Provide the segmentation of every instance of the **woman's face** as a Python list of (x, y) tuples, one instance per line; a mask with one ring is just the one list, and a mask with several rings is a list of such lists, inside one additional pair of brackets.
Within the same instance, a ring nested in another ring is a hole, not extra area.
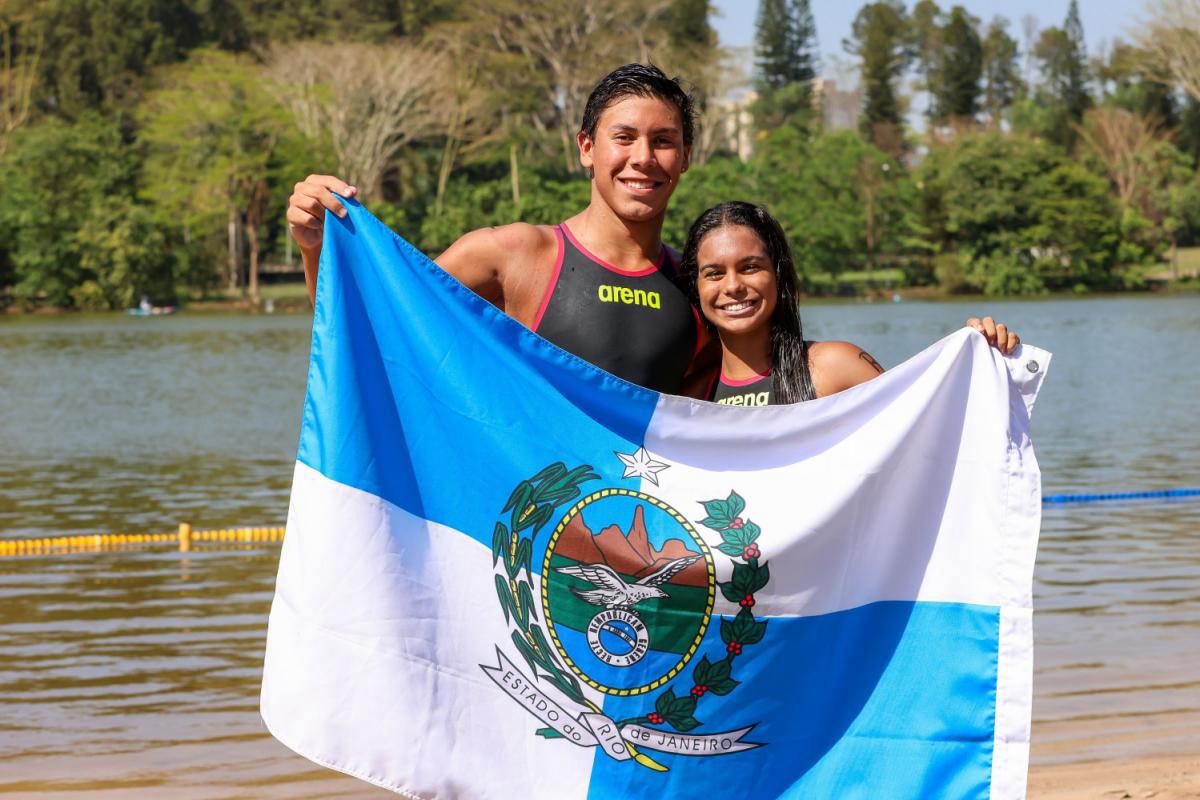
[(724, 225), (709, 232), (701, 241), (697, 255), (700, 311), (722, 334), (743, 335), (768, 326), (777, 304), (778, 290), (774, 268), (764, 244), (755, 231), (741, 225)]

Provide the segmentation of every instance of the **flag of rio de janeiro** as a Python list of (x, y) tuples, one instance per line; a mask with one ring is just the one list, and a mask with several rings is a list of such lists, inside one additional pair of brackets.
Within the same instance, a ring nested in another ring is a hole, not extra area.
[(544, 341), (463, 287), (351, 200), (347, 219), (327, 218), (299, 455), (267, 644), (261, 706), (271, 733), (308, 759), (411, 797), (564, 800), (575, 798), (1018, 798), (1025, 793), (1031, 698), (1031, 584), (1040, 517), (1040, 478), (1029, 436), (1029, 416), (1050, 355), (1027, 345), (1005, 359), (969, 329), (956, 332), (875, 380), (833, 396), (792, 406), (738, 408), (662, 395), (623, 382)]

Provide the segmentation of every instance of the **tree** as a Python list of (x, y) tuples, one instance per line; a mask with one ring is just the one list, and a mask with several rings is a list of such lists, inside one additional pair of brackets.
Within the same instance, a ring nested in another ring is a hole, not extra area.
[(664, 22), (669, 6), (667, 0), (645, 3), (635, 0), (472, 0), (466, 13), (474, 28), (475, 48), (489, 60), (488, 71), (502, 90), (520, 94), (532, 86), (541, 98), (535, 109), (527, 114), (529, 125), (556, 138), (566, 171), (577, 175), (581, 170), (575, 141), (587, 96), (603, 74), (624, 63), (650, 61), (654, 53), (667, 51)]
[(665, 25), (669, 56), (672, 63), (683, 64), (701, 63), (711, 58), (717, 48), (717, 35), (710, 23), (710, 7), (709, 0), (671, 0), (665, 16)]
[(450, 75), (452, 67), (444, 52), (406, 41), (398, 41), (387, 44), (303, 42), (272, 51), (270, 75), (286, 89), (283, 93), (304, 133), (316, 142), (325, 137), (332, 143), (338, 174), (359, 188), (365, 197), (376, 196), (396, 154), (410, 142), (438, 132), (440, 114), (449, 92), (451, 104), (459, 104), (470, 87), (456, 86)]
[(995, 131), (961, 136), (946, 146), (931, 149), (917, 176), (923, 187), (924, 220), (931, 230), (933, 242), (946, 254), (952, 254), (962, 266), (964, 287), (993, 294), (1029, 294), (1051, 289), (1110, 286), (1124, 279), (1117, 267), (1120, 242), (1119, 217), (1106, 183), (1051, 144)]
[(1176, 84), (1195, 100), (1200, 101), (1200, 0), (1151, 0), (1149, 18), (1142, 26), (1138, 35), (1138, 42), (1150, 55), (1151, 61), (1159, 76)]
[(939, 123), (952, 119), (972, 119), (977, 114), (983, 63), (982, 43), (976, 28), (978, 20), (969, 15), (963, 7), (956, 5), (952, 9), (940, 35), (940, 42), (933, 72), (933, 107), (932, 118)]
[[(910, 17), (911, 46), (920, 76), (920, 86), (925, 91), (931, 93), (935, 82), (934, 74), (937, 66), (944, 23), (944, 13), (935, 0), (920, 0), (913, 7)], [(931, 100), (928, 105), (927, 114), (932, 114), (934, 107)]]
[[(260, 69), (246, 58), (215, 51), (199, 50), (186, 62), (166, 70), (140, 109), (141, 140), (146, 146), (147, 197), (172, 216), (190, 239), (193, 231), (219, 231), (225, 221), (228, 262), (226, 277), (229, 288), (242, 288), (254, 302), (258, 300), (258, 266), (264, 247), (263, 231), (280, 196), (272, 197), (272, 187), (283, 184), (273, 172), (281, 167), (290, 144), (286, 140), (296, 123), (264, 86)], [(282, 169), (294, 176), (302, 172), (290, 163)]]
[(1018, 43), (1007, 33), (1007, 20), (997, 16), (990, 24), (982, 43), (983, 108), (992, 126), (997, 126), (1003, 114), (1024, 91), (1024, 85), (1020, 75)]
[(1158, 121), (1121, 109), (1108, 107), (1087, 111), (1083, 124), (1078, 127), (1081, 141), (1089, 153), (1099, 160), (1113, 184), (1118, 198), (1123, 206), (1130, 206), (1145, 189), (1144, 184), (1151, 170), (1157, 152), (1166, 142)]
[(1148, 254), (1161, 249), (1164, 242), (1169, 244), (1174, 263), (1178, 231), (1184, 226), (1189, 203), (1195, 192), (1195, 175), (1190, 169), (1187, 157), (1170, 143), (1158, 120), (1118, 108), (1107, 107), (1089, 110), (1080, 129), (1080, 138), (1088, 153), (1097, 160), (1112, 183), (1124, 212), (1123, 223), (1125, 238), (1142, 245)]
[(876, 270), (885, 258), (895, 264), (919, 250), (921, 230), (915, 212), (917, 208), (915, 186), (897, 160), (868, 143), (852, 131), (840, 131), (803, 141), (794, 129), (786, 128), (773, 132), (761, 142), (750, 165), (753, 189), (779, 218), (793, 244), (796, 263), (802, 275), (812, 278), (819, 275), (837, 276), (852, 269)]
[(1146, 51), (1117, 40), (1108, 51), (1107, 56), (1095, 59), (1093, 73), (1104, 104), (1125, 109), (1136, 114), (1153, 117), (1165, 126), (1172, 127), (1178, 120), (1178, 108), (1172, 84), (1161, 79), (1155, 74), (1151, 55)]
[(161, 302), (173, 302), (177, 244), (136, 196), (138, 153), (127, 144), (117, 123), (87, 112), (71, 125), (54, 118), (16, 132), (0, 167), (0, 245), (11, 264), (16, 298), (27, 306), (47, 305), (98, 310), (131, 306), (144, 293)]
[(44, 55), (40, 62), (40, 101), (46, 110), (73, 117), (89, 109), (127, 109), (136, 104), (141, 82), (154, 67), (179, 61), (202, 26), (192, 4), (160, 0), (48, 0), (36, 20), (40, 34), (44, 39)]
[(4, 154), (10, 135), (29, 121), (36, 84), (39, 60), (42, 54), (43, 37), (40, 28), (34, 25), (34, 16), (27, 10), (21, 14), (12, 13), (5, 4), (0, 6), (0, 156)]
[[(471, 55), (464, 39), (455, 28), (445, 27), (433, 34), (431, 42), (438, 51), (449, 57), (444, 61), (438, 77), (441, 87), (439, 101), (433, 110), (438, 132), (443, 140), (433, 212), (435, 216), (442, 216), (445, 195), (451, 174), (458, 159), (463, 155), (479, 148), (503, 136), (504, 130), (495, 130), (488, 112), (488, 96), (483, 85), (482, 64)], [(510, 142), (510, 155), (513, 160), (514, 182), (513, 202), (519, 206), (520, 197), (515, 178), (516, 140)]]
[(1063, 28), (1048, 28), (1043, 31), (1036, 47), (1036, 55), (1040, 63), (1048, 103), (1054, 107), (1058, 122), (1049, 133), (1056, 142), (1068, 146), (1073, 145), (1075, 125), (1081, 121), (1085, 112), (1093, 104), (1089, 89), (1089, 75), (1084, 37), (1076, 0), (1071, 1)]
[(854, 20), (851, 37), (843, 43), (847, 52), (858, 57), (861, 65), (861, 83), (864, 93), (864, 104), (859, 127), (866, 138), (886, 153), (897, 154), (904, 149), (902, 127), (904, 109), (899, 93), (898, 82), (911, 58), (911, 37), (902, 0), (879, 0), (863, 6)]
[(760, 3), (756, 25), (755, 53), (756, 57), (756, 88), (758, 96), (754, 109), (757, 126), (760, 130), (776, 127), (789, 121), (805, 122), (811, 114), (813, 103), (812, 87), (816, 74), (816, 28), (808, 0), (764, 0)]

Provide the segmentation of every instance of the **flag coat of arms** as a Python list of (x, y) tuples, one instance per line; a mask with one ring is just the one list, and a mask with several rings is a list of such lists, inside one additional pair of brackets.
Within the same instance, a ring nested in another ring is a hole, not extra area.
[(1024, 796), (1031, 706), (1031, 584), (1040, 517), (1040, 478), (1029, 436), (1029, 416), (1050, 355), (1027, 345), (1005, 359), (970, 330), (958, 331), (875, 380), (833, 396), (792, 406), (738, 408), (658, 394), (619, 380), (548, 343), (469, 291), (351, 200), (348, 217), (326, 222), (300, 449), (268, 636), (261, 705), (266, 724), (277, 739), (309, 759), (410, 797), (564, 800), (591, 798), (1015, 798)]

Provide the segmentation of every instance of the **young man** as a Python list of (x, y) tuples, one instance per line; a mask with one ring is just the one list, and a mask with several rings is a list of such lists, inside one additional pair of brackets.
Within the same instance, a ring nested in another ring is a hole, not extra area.
[[(435, 261), (469, 288), (551, 342), (624, 379), (661, 392), (702, 396), (719, 361), (719, 352), (705, 332), (698, 313), (673, 279), (678, 256), (661, 243), (661, 231), (669, 200), (689, 162), (694, 128), (694, 104), (681, 85), (654, 67), (630, 63), (604, 77), (589, 96), (577, 140), (581, 163), (591, 174), (591, 198), (588, 207), (556, 227), (517, 223), (467, 232)], [(290, 231), (301, 249), (310, 299), (314, 298), (326, 208), (341, 216), (346, 212), (333, 193), (351, 197), (357, 190), (334, 176), (312, 175), (296, 185), (287, 212)], [(1005, 353), (1013, 351), (1018, 338), (987, 317), (967, 321)]]
[[(689, 162), (694, 128), (694, 104), (682, 87), (653, 66), (631, 64), (618, 68), (601, 80), (588, 98), (577, 140), (581, 163), (591, 176), (590, 205), (558, 226), (540, 226), (518, 223), (468, 232), (435, 260), (443, 269), (512, 317), (559, 346), (626, 380), (663, 392), (681, 393), (689, 367), (704, 341), (699, 316), (673, 279), (677, 257), (660, 240), (668, 202)], [(346, 214), (333, 192), (350, 197), (357, 189), (334, 177), (315, 175), (296, 185), (287, 213), (289, 228), (301, 249), (310, 299), (314, 298), (325, 210)]]

